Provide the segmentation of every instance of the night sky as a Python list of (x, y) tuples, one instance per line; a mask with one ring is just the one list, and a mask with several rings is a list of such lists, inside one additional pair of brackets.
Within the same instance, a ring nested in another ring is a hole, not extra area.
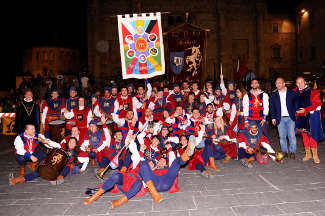
[[(0, 15), (1, 19), (1, 30), (0, 57), (0, 70), (1, 74), (0, 85), (0, 90), (7, 90), (11, 88), (15, 85), (14, 76), (22, 72), (22, 54), (23, 50), (29, 47), (46, 45), (47, 46), (62, 46), (79, 49), (81, 54), (87, 55), (87, 28), (86, 24), (87, 6), (87, 0), (47, 1), (8, 1), (2, 4)], [(268, 8), (268, 13), (293, 13), (296, 6), (300, 4), (304, 0), (267, 0)]]

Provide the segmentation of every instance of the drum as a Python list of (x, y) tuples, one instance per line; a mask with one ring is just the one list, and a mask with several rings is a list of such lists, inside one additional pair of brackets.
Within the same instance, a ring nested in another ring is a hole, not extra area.
[[(106, 123), (108, 129), (111, 135), (112, 136), (114, 129), (114, 122), (111, 120), (107, 120)], [(98, 128), (99, 128), (103, 130), (102, 122), (99, 121), (97, 124)]]
[(37, 173), (44, 179), (52, 181), (52, 180), (56, 180), (65, 166), (68, 161), (69, 157), (68, 153), (61, 149), (57, 148), (53, 148), (45, 157), (38, 167), (37, 168)]
[(49, 122), (50, 139), (55, 142), (60, 143), (66, 136), (66, 126), (65, 121), (61, 120), (57, 120), (55, 121)]

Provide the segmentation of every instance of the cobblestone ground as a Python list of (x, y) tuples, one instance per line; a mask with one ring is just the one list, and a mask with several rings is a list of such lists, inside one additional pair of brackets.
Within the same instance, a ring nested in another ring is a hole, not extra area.
[[(127, 215), (153, 215), (157, 216), (164, 215), (170, 216), (175, 215), (208, 216), (220, 215), (224, 216), (245, 215), (325, 215), (325, 153), (324, 142), (319, 143), (320, 164), (315, 164), (312, 159), (306, 162), (302, 161), (304, 154), (301, 138), (298, 138), (297, 160), (293, 161), (285, 159), (283, 164), (271, 161), (266, 165), (260, 165), (254, 162), (252, 169), (245, 168), (237, 161), (232, 161), (228, 163), (216, 162), (217, 167), (222, 170), (218, 172), (210, 171), (216, 177), (212, 180), (203, 179), (198, 171), (190, 171), (185, 168), (181, 169), (179, 179), (180, 192), (172, 194), (168, 193), (161, 193), (164, 199), (163, 203), (155, 203), (149, 194), (142, 197), (134, 197), (125, 204), (114, 210), (110, 210), (110, 200), (121, 198), (122, 194), (105, 193), (99, 200), (88, 206), (82, 204), (87, 197), (84, 193), (87, 187), (94, 187), (101, 184), (93, 174), (94, 168), (89, 166), (85, 173), (78, 175), (68, 175), (64, 184), (57, 186), (53, 186), (46, 180), (39, 178), (33, 181), (17, 185), (13, 187), (8, 187), (8, 173), (12, 171), (17, 178), (19, 170), (11, 150), (15, 136), (5, 137), (0, 135), (0, 144), (2, 151), (0, 159), (1, 168), (0, 173), (0, 215)], [(279, 150), (277, 130), (269, 128), (272, 146), (275, 150)], [(105, 175), (109, 176), (112, 170)], [(30, 172), (27, 167), (26, 172)]]

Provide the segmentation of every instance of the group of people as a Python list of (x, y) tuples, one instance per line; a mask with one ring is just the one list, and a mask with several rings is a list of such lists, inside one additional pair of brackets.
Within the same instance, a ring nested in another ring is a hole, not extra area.
[[(95, 93), (91, 97), (91, 103), (88, 107), (83, 96), (78, 97), (76, 89), (72, 87), (69, 92), (70, 98), (60, 99), (57, 90), (52, 90), (52, 98), (45, 101), (40, 108), (43, 114), (41, 120), (45, 136), (39, 134), (38, 122), (31, 91), (26, 91), (25, 98), (20, 104), (20, 120), (22, 133), (15, 140), (15, 156), (20, 170), (18, 178), (9, 173), (9, 180), (11, 186), (39, 177), (36, 168), (47, 154), (37, 150), (38, 142), (42, 142), (48, 149), (59, 148), (64, 150), (69, 154), (68, 162), (55, 180), (50, 182), (54, 185), (62, 184), (69, 173), (76, 174), (86, 171), (89, 161), (92, 168), (98, 163), (100, 169), (95, 169), (94, 174), (100, 178), (104, 175), (107, 167), (118, 170), (109, 177), (104, 184), (97, 188), (88, 188), (86, 192), (90, 197), (83, 203), (89, 205), (110, 189), (112, 193), (121, 191), (125, 194), (118, 200), (112, 201), (112, 209), (125, 203), (134, 196), (140, 196), (149, 191), (156, 203), (164, 201), (158, 192), (166, 191), (173, 192), (179, 191), (177, 184), (181, 166), (188, 163), (188, 170), (199, 170), (203, 178), (214, 179), (213, 172), (221, 170), (215, 165), (215, 160), (222, 160), (226, 163), (233, 159), (239, 161), (244, 167), (251, 168), (255, 160), (260, 164), (268, 163), (268, 158), (279, 161), (271, 154), (275, 153), (271, 145), (266, 120), (268, 115), (278, 128), (283, 158), (296, 159), (296, 134), (302, 134), (306, 154), (302, 161), (313, 159), (315, 163), (320, 163), (317, 153), (317, 142), (323, 139), (322, 119), (321, 110), (322, 102), (317, 91), (307, 86), (303, 77), (297, 77), (297, 89), (290, 90), (285, 87), (285, 80), (279, 77), (276, 81), (276, 91), (272, 92), (270, 97), (259, 88), (259, 82), (255, 78), (251, 80), (251, 89), (248, 93), (241, 85), (236, 87), (234, 81), (228, 81), (226, 88), (222, 74), (220, 85), (214, 89), (211, 80), (205, 83), (206, 91), (200, 91), (198, 82), (183, 81), (181, 88), (177, 83), (171, 89), (152, 86), (146, 79), (146, 86), (139, 86), (135, 94), (133, 85), (123, 86), (119, 89), (115, 86), (104, 88), (104, 96), (100, 99)], [(50, 140), (49, 122), (61, 119), (62, 114), (65, 118), (67, 136), (60, 143)], [(25, 167), (26, 163), (33, 172), (25, 175)], [(287, 136), (290, 144), (288, 150)], [(258, 150), (263, 150), (266, 154)]]

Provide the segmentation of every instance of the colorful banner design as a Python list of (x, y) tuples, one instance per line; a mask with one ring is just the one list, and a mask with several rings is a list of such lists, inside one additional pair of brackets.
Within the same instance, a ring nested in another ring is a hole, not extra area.
[(159, 11), (156, 14), (152, 13), (148, 16), (144, 13), (140, 16), (134, 13), (132, 18), (129, 14), (125, 14), (125, 18), (122, 18), (122, 15), (118, 15), (118, 23), (121, 59), (123, 79), (134, 78), (141, 79), (150, 78), (155, 76), (165, 74), (165, 65), (162, 33), (161, 24), (161, 15)]
[(4, 117), (3, 120), (3, 134), (6, 135), (16, 135), (15, 130), (14, 132), (15, 122), (15, 117)]
[(197, 31), (175, 32), (168, 33), (168, 44), (170, 72), (169, 71), (170, 89), (176, 83), (181, 86), (183, 80), (187, 80), (189, 82), (197, 81), (201, 83), (202, 72), (203, 68), (204, 50), (205, 30), (201, 30)]

